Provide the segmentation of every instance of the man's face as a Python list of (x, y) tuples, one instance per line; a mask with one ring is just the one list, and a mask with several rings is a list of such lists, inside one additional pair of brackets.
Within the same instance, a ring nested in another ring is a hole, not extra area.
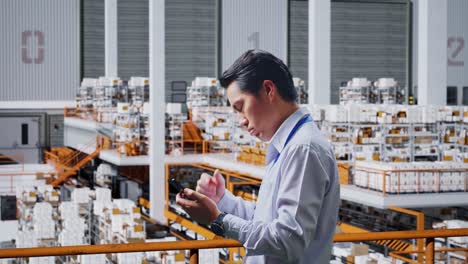
[(274, 128), (269, 116), (271, 117), (271, 106), (263, 87), (259, 94), (256, 96), (246, 92), (242, 92), (235, 80), (227, 88), (227, 93), (228, 99), (235, 112), (238, 113), (239, 117), (240, 126), (248, 131), (251, 135), (256, 137), (263, 141), (269, 141), (274, 133)]

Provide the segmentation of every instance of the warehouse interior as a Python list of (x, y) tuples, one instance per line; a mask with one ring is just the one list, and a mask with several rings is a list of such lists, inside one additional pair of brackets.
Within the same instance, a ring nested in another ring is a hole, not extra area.
[[(7, 1), (0, 1), (0, 78), (3, 83), (0, 99), (0, 263), (243, 263), (246, 253), (244, 247), (215, 236), (210, 227), (196, 222), (176, 203), (168, 181), (175, 178), (184, 187), (194, 189), (201, 174), (219, 170), (225, 178), (227, 190), (247, 201), (256, 201), (265, 172), (267, 142), (260, 141), (242, 128), (219, 81), (222, 74), (242, 53), (250, 49), (263, 49), (280, 58), (289, 68), (299, 97), (297, 103), (310, 111), (313, 119), (333, 147), (339, 174), (341, 202), (330, 263), (440, 263), (459, 264), (468, 263), (468, 24), (468, 0), (187, 0), (23, 0)], [(217, 246), (200, 246), (208, 240), (218, 241)], [(178, 242), (176, 248), (165, 247), (167, 242)], [(40, 251), (14, 250), (41, 247)], [(113, 244), (126, 245), (121, 247), (104, 247)]]

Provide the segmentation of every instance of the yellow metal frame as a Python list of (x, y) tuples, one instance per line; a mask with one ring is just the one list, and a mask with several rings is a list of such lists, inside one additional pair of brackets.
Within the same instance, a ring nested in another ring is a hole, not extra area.
[[(425, 217), (424, 213), (412, 210), (392, 206), (387, 209), (389, 209), (393, 211), (406, 214), (411, 215), (416, 217), (417, 224), (416, 228), (419, 232), (425, 229)], [(424, 247), (424, 240), (422, 239), (418, 239), (417, 242), (417, 250), (422, 252), (422, 251)], [(422, 253), (418, 253), (418, 262), (420, 263), (423, 261), (424, 257)]]
[[(190, 263), (193, 264), (199, 263), (198, 256), (199, 249), (220, 248), (230, 248), (243, 246), (238, 241), (227, 239), (216, 239), (212, 240), (183, 241), (173, 242), (159, 242), (143, 243), (121, 244), (97, 245), (72, 246), (6, 249), (0, 249), (0, 258), (11, 258), (32, 257), (55, 256), (73, 255), (96, 254), (121, 253), (136, 252), (160, 251), (175, 250), (190, 250)], [(425, 256), (425, 264), (434, 264), (434, 253), (444, 249), (435, 250), (434, 239), (438, 238), (462, 236), (468, 236), (468, 228), (462, 229), (428, 230), (382, 232), (347, 234), (336, 234), (334, 237), (334, 242), (355, 242), (381, 240), (410, 239), (425, 239), (425, 246), (424, 250)]]

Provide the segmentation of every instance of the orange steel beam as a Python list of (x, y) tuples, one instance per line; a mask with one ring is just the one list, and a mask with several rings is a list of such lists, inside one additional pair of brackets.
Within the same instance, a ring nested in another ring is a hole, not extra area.
[[(72, 152), (71, 155), (65, 158), (60, 162), (63, 164), (70, 165), (71, 162), (78, 158), (80, 154), (85, 153), (77, 149), (77, 151)], [(83, 149), (94, 147), (95, 141), (96, 143), (96, 138), (93, 138), (93, 139), (89, 141), (84, 144)]]
[(369, 233), (370, 231), (348, 224), (344, 223), (339, 224), (339, 228), (340, 227), (342, 232), (345, 233)]
[(49, 151), (44, 151), (44, 155), (47, 159), (51, 159), (52, 158), (56, 160), (56, 162), (59, 158), (58, 156)]
[[(34, 257), (47, 256), (79, 255), (90, 254), (124, 253), (129, 252), (162, 251), (173, 250), (223, 248), (241, 247), (243, 245), (237, 241), (228, 239), (216, 239), (212, 240), (199, 240), (172, 242), (136, 243), (128, 244), (89, 245), (79, 246), (45, 247), (35, 248), (26, 248), (4, 249), (0, 249), (0, 258)], [(459, 229), (432, 230), (414, 231), (402, 231), (382, 232), (355, 234), (336, 234), (334, 238), (334, 242), (352, 242), (397, 239), (407, 239), (428, 238), (426, 245), (426, 251), (434, 252), (433, 248), (434, 244), (434, 237), (443, 237), (468, 236), (468, 228), (463, 228)]]
[[(170, 176), (170, 166), (171, 165), (167, 164), (165, 166), (165, 207), (168, 208), (169, 206), (169, 184), (168, 184)], [(168, 227), (169, 225), (169, 219), (166, 220)], [(167, 209), (164, 211), (168, 211)]]
[(7, 249), (0, 249), (0, 258), (34, 257), (45, 256), (85, 255), (86, 254), (103, 254), (114, 253), (139, 252), (158, 251), (181, 250), (192, 250), (216, 248), (229, 248), (242, 246), (238, 241), (227, 239), (218, 239), (214, 240), (181, 241), (175, 242), (161, 242), (141, 243), (119, 244), (97, 245), (72, 246), (50, 247), (27, 248)]
[(192, 222), (193, 221), (189, 220), (166, 209), (164, 212), (164, 216), (169, 220), (175, 221), (176, 222), (199, 234), (208, 239), (214, 239), (216, 236), (213, 232)]
[[(225, 175), (230, 175), (240, 179), (242, 179), (246, 181), (250, 181), (254, 182), (251, 184), (255, 184), (255, 183), (259, 184), (261, 183), (261, 179), (252, 175), (244, 173), (240, 174), (239, 172), (235, 171), (231, 171), (220, 169), (220, 172)], [(217, 169), (205, 163), (189, 163), (187, 165), (196, 167), (209, 170), (215, 171)], [(173, 165), (178, 166), (178, 163)]]
[(150, 209), (150, 202), (146, 199), (142, 197), (140, 197), (139, 200), (139, 205), (140, 205), (148, 209)]
[(68, 166), (66, 166), (62, 164), (57, 164), (54, 166), (58, 169), (69, 170), (73, 170), (73, 168)]
[[(236, 190), (230, 190), (234, 195), (242, 198), (249, 201), (256, 201), (257, 199), (257, 197), (250, 193), (242, 191)], [(233, 188), (232, 185), (228, 188)]]
[[(244, 174), (240, 175), (238, 172), (225, 170), (223, 169), (219, 169), (221, 174), (225, 175), (226, 176), (230, 175), (244, 180), (247, 181), (251, 181), (253, 185), (254, 184), (260, 184), (262, 180), (257, 177), (248, 174)], [(166, 166), (166, 172), (168, 167), (181, 166), (190, 166), (208, 170), (213, 171), (217, 169), (206, 163), (167, 163)]]
[(240, 182), (235, 181), (231, 183), (234, 185), (253, 185), (258, 184), (258, 183), (250, 181), (243, 181), (245, 182), (238, 181)]
[(73, 175), (83, 166), (90, 161), (98, 156), (100, 152), (100, 148), (98, 146), (95, 151), (92, 153), (86, 156), (71, 168), (67, 170), (51, 183), (52, 186), (56, 187), (64, 181), (66, 180)]
[[(417, 230), (424, 230), (425, 226), (424, 219), (424, 213), (412, 210), (397, 207), (393, 206), (391, 206), (387, 209), (398, 212), (410, 215), (415, 216), (417, 221)], [(422, 239), (418, 239), (417, 242), (417, 247), (418, 251), (422, 251), (424, 247), (424, 240)], [(418, 253), (418, 262), (422, 263), (424, 259), (424, 257), (422, 253)]]
[(390, 257), (401, 260), (405, 262), (407, 262), (411, 264), (418, 264), (418, 262), (413, 260), (399, 255), (394, 252), (390, 252), (389, 255)]
[(186, 241), (187, 239), (173, 231), (169, 231), (172, 235), (176, 237), (180, 240)]
[(382, 240), (405, 239), (431, 238), (444, 237), (449, 237), (468, 236), (468, 228), (459, 228), (457, 229), (431, 230), (413, 231), (415, 230), (407, 231), (401, 231), (379, 232), (360, 233), (344, 234), (336, 234), (334, 238), (334, 242), (356, 242), (365, 241)]
[[(464, 251), (468, 251), (468, 248), (440, 248), (433, 250), (436, 252), (451, 252)], [(391, 253), (398, 254), (406, 254), (421, 253), (425, 253), (425, 250), (420, 251), (416, 250), (409, 250), (405, 251), (394, 251)]]
[(157, 221), (142, 213), (141, 216), (141, 218), (145, 219), (144, 220), (153, 224), (159, 224)]
[[(342, 232), (345, 233), (353, 233), (357, 234), (364, 233), (370, 233), (370, 231), (365, 229), (361, 228), (348, 224), (344, 223), (340, 223), (339, 226)], [(404, 248), (408, 248), (408, 246), (412, 246), (408, 243), (400, 240), (389, 240), (391, 244), (385, 243), (379, 243), (380, 241), (369, 241), (389, 248), (394, 250), (398, 248), (396, 247), (392, 247), (392, 244), (396, 243), (400, 243)], [(400, 258), (401, 260), (405, 261), (407, 261), (401, 258)], [(382, 239), (381, 242), (386, 242)]]

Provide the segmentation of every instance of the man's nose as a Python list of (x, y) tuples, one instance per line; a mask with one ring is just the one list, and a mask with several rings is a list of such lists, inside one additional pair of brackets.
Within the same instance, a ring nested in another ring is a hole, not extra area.
[(241, 117), (240, 120), (240, 126), (243, 127), (247, 127), (249, 122), (248, 121), (245, 117)]

